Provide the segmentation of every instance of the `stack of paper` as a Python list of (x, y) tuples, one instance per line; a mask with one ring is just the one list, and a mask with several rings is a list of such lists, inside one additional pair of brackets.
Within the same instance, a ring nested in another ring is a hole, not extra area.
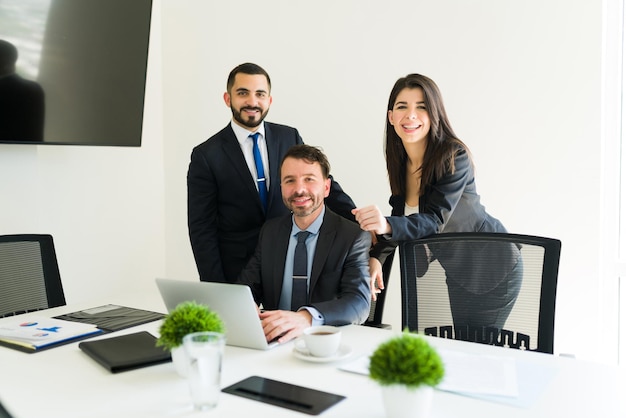
[[(479, 354), (448, 350), (438, 350), (445, 366), (445, 375), (443, 381), (437, 386), (438, 390), (451, 392), (466, 396), (522, 407), (528, 407), (536, 402), (555, 373), (555, 369), (541, 366), (534, 363), (529, 359), (515, 358), (506, 354), (507, 349), (502, 348), (496, 355)], [(364, 354), (349, 362), (338, 366), (340, 370), (366, 375), (369, 375), (369, 358), (371, 354)]]
[(445, 376), (438, 389), (464, 394), (491, 395), (510, 397), (518, 397), (518, 384), (516, 363), (514, 358), (505, 356), (485, 355), (472, 354), (455, 351), (441, 350), (439, 353), (445, 365)]

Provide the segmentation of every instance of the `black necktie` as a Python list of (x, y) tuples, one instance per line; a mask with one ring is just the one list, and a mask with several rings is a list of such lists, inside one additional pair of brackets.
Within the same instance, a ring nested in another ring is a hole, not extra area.
[(253, 141), (253, 155), (255, 163), (257, 174), (257, 183), (259, 191), (260, 200), (265, 211), (267, 211), (267, 192), (266, 181), (263, 164), (260, 151), (258, 145), (258, 136), (261, 135), (257, 132), (249, 135), (249, 136)]
[(303, 306), (307, 304), (307, 251), (305, 241), (311, 233), (307, 231), (302, 231), (297, 234), (297, 243), (294, 255), (292, 293), (291, 306), (292, 312)]

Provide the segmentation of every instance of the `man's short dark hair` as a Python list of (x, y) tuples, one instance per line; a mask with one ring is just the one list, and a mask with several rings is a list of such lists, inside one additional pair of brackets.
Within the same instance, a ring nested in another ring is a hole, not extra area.
[(330, 172), (330, 164), (327, 158), (320, 148), (304, 144), (300, 144), (290, 147), (284, 156), (281, 162), (281, 168), (283, 162), (288, 158), (293, 158), (295, 159), (304, 160), (309, 163), (320, 163), (322, 173), (324, 178), (329, 178)]
[(269, 76), (267, 72), (263, 68), (256, 64), (252, 63), (243, 63), (234, 68), (230, 73), (228, 77), (227, 84), (227, 90), (229, 93), (232, 87), (233, 87), (236, 75), (240, 73), (251, 75), (264, 75), (267, 80), (269, 89), (271, 92), (271, 81)]

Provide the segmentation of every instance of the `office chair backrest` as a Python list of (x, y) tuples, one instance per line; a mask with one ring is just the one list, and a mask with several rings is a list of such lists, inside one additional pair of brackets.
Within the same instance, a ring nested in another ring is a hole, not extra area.
[(400, 246), (402, 313), (402, 327), (414, 331), (436, 336), (549, 353), (553, 353), (556, 291), (561, 242), (555, 239), (524, 235), (503, 233), (449, 233), (433, 235), (419, 240), (402, 242)]
[(48, 235), (23, 234), (21, 235), (6, 235), (0, 236), (0, 317), (65, 305), (65, 299), (59, 272), (52, 236)]

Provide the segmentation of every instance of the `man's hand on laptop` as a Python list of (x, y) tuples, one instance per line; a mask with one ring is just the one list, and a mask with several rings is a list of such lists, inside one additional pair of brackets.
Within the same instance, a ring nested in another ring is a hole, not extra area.
[(280, 310), (264, 311), (259, 314), (265, 335), (268, 342), (272, 341), (276, 339), (280, 343), (284, 343), (293, 339), (301, 335), (303, 330), (311, 326), (312, 322), (311, 314), (306, 310), (301, 310), (297, 312)]

